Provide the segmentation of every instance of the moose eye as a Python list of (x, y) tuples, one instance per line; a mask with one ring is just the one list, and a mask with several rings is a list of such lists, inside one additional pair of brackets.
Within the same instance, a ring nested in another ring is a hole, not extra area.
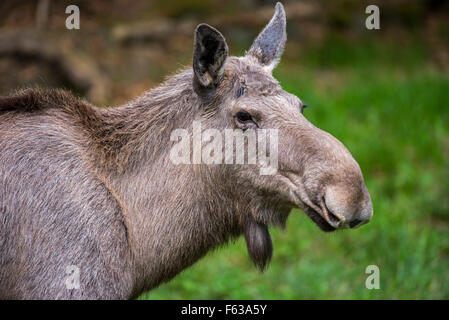
[(306, 104), (302, 104), (300, 108), (301, 113), (303, 113), (303, 110), (310, 107), (310, 106)]
[(240, 111), (235, 114), (235, 117), (239, 122), (243, 123), (254, 122), (251, 116), (248, 112), (242, 111)]

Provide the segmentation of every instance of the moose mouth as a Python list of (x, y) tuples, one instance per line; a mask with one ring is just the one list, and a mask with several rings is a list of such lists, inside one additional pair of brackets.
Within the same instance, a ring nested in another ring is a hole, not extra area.
[(325, 218), (311, 207), (307, 205), (304, 204), (303, 209), (302, 207), (303, 210), (306, 214), (322, 231), (326, 232), (330, 232), (336, 230), (336, 228), (329, 223)]
[(324, 198), (322, 198), (319, 205), (310, 200), (301, 183), (294, 183), (296, 177), (290, 175), (285, 175), (286, 178), (291, 187), (290, 192), (291, 198), (295, 207), (302, 209), (306, 214), (321, 230), (325, 232), (329, 232), (334, 231), (340, 227), (341, 223), (340, 219), (327, 207)]
[[(295, 199), (295, 204), (296, 202), (297, 207), (301, 208), (306, 214), (322, 231), (326, 232), (330, 232), (336, 230), (339, 225), (339, 220), (327, 207), (324, 200), (321, 202), (321, 206), (314, 205), (315, 207), (314, 209), (310, 204), (309, 206), (310, 201), (300, 197), (299, 193), (294, 191), (292, 193)], [(315, 208), (321, 210), (322, 214), (318, 212)], [(327, 219), (324, 217), (326, 215)]]

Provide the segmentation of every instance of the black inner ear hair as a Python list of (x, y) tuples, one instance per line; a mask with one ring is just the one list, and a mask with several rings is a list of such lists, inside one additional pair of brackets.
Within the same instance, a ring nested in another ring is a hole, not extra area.
[(203, 44), (206, 50), (203, 52), (207, 53), (205, 54), (200, 58), (201, 62), (205, 65), (210, 65), (214, 64), (217, 58), (216, 55), (218, 50), (219, 44), (213, 36), (209, 35), (206, 35), (203, 40)]
[(224, 65), (228, 52), (228, 48), (225, 40), (219, 31), (208, 25), (204, 24), (200, 24), (197, 28), (195, 32), (193, 63), (193, 68), (195, 76), (195, 82), (197, 82), (198, 88), (203, 87), (207, 89), (216, 88), (222, 80), (224, 76)]

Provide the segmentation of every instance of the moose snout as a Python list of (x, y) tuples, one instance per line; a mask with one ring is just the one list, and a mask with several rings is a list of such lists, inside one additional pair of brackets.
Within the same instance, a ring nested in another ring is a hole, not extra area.
[(337, 229), (352, 228), (356, 228), (369, 222), (372, 218), (373, 212), (372, 202), (368, 191), (365, 185), (362, 183), (359, 187), (338, 185), (327, 187), (323, 201), (325, 218), (330, 225)]

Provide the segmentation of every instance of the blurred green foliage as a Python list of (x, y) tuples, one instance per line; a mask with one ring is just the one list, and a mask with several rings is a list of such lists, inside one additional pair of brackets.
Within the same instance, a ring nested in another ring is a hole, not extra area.
[[(329, 234), (322, 233), (299, 209), (292, 212), (285, 231), (271, 229), (274, 253), (270, 268), (262, 275), (250, 262), (243, 239), (213, 252), (170, 282), (141, 297), (155, 299), (429, 299), (449, 299), (449, 293), (449, 181), (449, 76), (429, 62), (428, 47), (418, 40), (402, 45), (368, 38), (355, 43), (343, 37), (331, 36), (324, 41), (307, 49), (299, 55), (282, 62), (274, 74), (286, 90), (295, 94), (313, 108), (305, 110), (305, 116), (317, 126), (331, 133), (346, 145), (360, 165), (373, 200), (374, 218), (370, 223), (356, 230), (339, 231)], [(365, 286), (365, 267), (375, 264), (380, 268), (380, 290), (368, 290)]]

